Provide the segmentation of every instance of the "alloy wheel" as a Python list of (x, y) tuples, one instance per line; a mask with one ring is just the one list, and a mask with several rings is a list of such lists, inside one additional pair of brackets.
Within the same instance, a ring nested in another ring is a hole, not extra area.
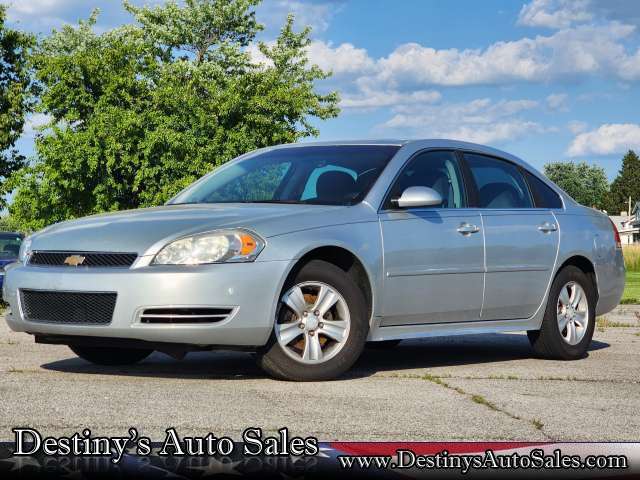
[(577, 282), (571, 281), (564, 285), (559, 294), (557, 305), (557, 320), (559, 330), (564, 341), (570, 345), (576, 345), (583, 339), (588, 327), (590, 321), (588, 299), (584, 290)]
[(280, 346), (287, 355), (300, 362), (307, 364), (316, 364), (326, 362), (337, 354), (345, 346), (350, 330), (350, 315), (348, 306), (342, 295), (333, 287), (324, 283), (311, 281), (299, 283), (284, 293), (281, 300), (282, 304), (275, 328), (276, 337)]

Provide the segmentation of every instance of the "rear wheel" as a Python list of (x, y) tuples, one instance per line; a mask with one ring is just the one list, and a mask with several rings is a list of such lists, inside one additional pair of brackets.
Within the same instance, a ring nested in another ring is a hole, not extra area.
[(540, 330), (527, 332), (529, 339), (536, 353), (544, 358), (571, 360), (584, 357), (591, 341), (595, 325), (595, 306), (596, 300), (595, 289), (592, 282), (582, 270), (573, 266), (567, 266), (558, 273), (551, 287), (544, 318)]
[(303, 266), (283, 290), (271, 340), (265, 348), (258, 353), (258, 365), (273, 376), (282, 379), (298, 381), (315, 381), (335, 378), (349, 369), (360, 355), (364, 347), (368, 330), (367, 309), (363, 293), (353, 279), (337, 266), (321, 260), (313, 260)]
[(151, 354), (154, 350), (142, 349), (104, 347), (100, 347), (73, 345), (69, 345), (69, 348), (79, 357), (94, 364), (101, 365), (127, 365), (134, 364), (144, 359)]

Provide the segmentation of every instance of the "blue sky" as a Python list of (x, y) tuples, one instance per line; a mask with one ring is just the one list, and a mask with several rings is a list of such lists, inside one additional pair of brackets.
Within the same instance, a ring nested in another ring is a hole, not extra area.
[[(258, 17), (266, 26), (261, 39), (268, 41), (274, 39), (288, 12), (295, 12), (299, 25), (309, 24), (314, 28), (310, 56), (315, 63), (334, 72), (334, 76), (319, 87), (339, 90), (342, 98), (342, 114), (336, 119), (318, 123), (323, 140), (354, 138), (454, 138), (492, 145), (522, 157), (540, 169), (548, 161), (586, 161), (603, 166), (611, 179), (616, 175), (622, 155), (630, 148), (640, 149), (640, 0), (449, 0), (265, 0), (258, 10)], [(88, 15), (94, 6), (102, 9), (98, 27), (108, 29), (130, 20), (118, 0), (14, 0), (8, 12), (11, 23), (40, 34)], [(26, 154), (32, 152), (33, 128), (42, 120), (35, 116), (19, 145)]]

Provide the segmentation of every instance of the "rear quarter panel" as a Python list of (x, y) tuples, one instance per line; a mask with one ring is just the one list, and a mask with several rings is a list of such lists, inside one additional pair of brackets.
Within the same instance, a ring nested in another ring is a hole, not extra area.
[(610, 221), (606, 215), (586, 207), (576, 207), (568, 211), (556, 214), (560, 227), (560, 249), (558, 261), (558, 268), (573, 256), (581, 256), (587, 258), (594, 266), (598, 292), (598, 301), (595, 314), (601, 315), (610, 311), (619, 304), (624, 289), (625, 277), (625, 271), (622, 251), (616, 248), (614, 234)]

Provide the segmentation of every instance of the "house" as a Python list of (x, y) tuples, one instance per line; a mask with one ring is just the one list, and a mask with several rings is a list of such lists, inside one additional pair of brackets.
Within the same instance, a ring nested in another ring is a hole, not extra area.
[[(636, 230), (640, 230), (640, 200), (634, 204), (635, 205), (632, 210), (632, 215), (630, 221), (630, 226)], [(636, 231), (634, 239), (635, 239), (634, 243), (640, 243), (640, 236)]]
[(616, 216), (612, 215), (609, 217), (619, 231), (622, 245), (640, 244), (640, 202), (637, 202), (631, 216), (625, 214)]

